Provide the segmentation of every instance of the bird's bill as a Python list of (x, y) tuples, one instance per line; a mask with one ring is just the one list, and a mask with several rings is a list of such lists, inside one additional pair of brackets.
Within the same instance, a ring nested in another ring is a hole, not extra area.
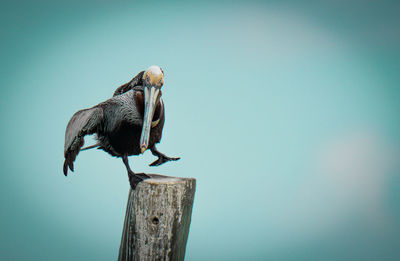
[(151, 125), (155, 110), (157, 100), (159, 95), (160, 89), (153, 86), (149, 86), (144, 88), (144, 97), (145, 103), (144, 116), (142, 130), (141, 134), (140, 145), (141, 153), (145, 153), (143, 152), (148, 148), (149, 142), (149, 138), (151, 129)]

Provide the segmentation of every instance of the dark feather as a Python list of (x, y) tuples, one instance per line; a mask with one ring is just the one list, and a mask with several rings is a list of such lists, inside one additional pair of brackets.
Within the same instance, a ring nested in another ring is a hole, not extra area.
[(75, 113), (70, 120), (67, 126), (65, 136), (65, 142), (64, 151), (65, 161), (63, 169), (64, 174), (67, 175), (68, 168), (66, 166), (67, 164), (72, 172), (74, 168), (73, 163), (76, 157), (84, 143), (84, 136), (86, 135), (95, 133), (99, 127), (101, 122), (103, 118), (103, 110), (100, 106), (96, 106), (89, 109), (82, 110)]
[(144, 73), (144, 71), (142, 71), (139, 73), (130, 81), (129, 82), (122, 85), (116, 89), (113, 95), (114, 96), (120, 95), (127, 92), (131, 90), (136, 86), (139, 86), (143, 84), (142, 82), (142, 78)]

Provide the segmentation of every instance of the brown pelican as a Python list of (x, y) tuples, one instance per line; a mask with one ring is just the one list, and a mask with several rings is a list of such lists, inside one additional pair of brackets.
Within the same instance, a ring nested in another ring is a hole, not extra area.
[[(153, 154), (159, 158), (149, 166), (157, 166), (172, 160), (174, 161), (180, 159), (169, 157), (158, 151), (155, 144), (160, 142), (165, 118), (164, 109), (164, 104), (161, 98), (161, 88), (163, 85), (163, 72), (159, 66), (152, 66), (145, 71), (142, 71), (130, 81), (115, 90), (113, 97), (91, 108), (81, 110), (75, 113), (70, 120), (67, 126), (65, 136), (64, 155), (65, 159), (63, 167), (63, 172), (67, 177), (68, 168), (74, 172), (74, 162), (76, 157), (80, 150), (97, 147), (116, 157), (121, 157), (126, 167), (131, 187), (134, 189), (139, 182), (150, 177), (144, 173), (136, 174), (131, 170), (128, 160), (128, 156), (133, 155), (139, 155), (149, 148)], [(98, 144), (81, 149), (84, 143), (84, 135), (95, 134)]]

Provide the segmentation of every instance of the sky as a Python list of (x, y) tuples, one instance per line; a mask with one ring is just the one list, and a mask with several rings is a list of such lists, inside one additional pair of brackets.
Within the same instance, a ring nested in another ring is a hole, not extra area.
[[(400, 218), (400, 73), (400, 31), (399, 4), (394, 1), (210, 1), (193, 2), (73, 1), (22, 1), (4, 2), (0, 11), (1, 29), (0, 84), (1, 149), (0, 162), (0, 256), (5, 260), (112, 260), (117, 258), (129, 189), (129, 184), (122, 160), (98, 150), (84, 151), (77, 156), (74, 173), (66, 177), (62, 174), (64, 135), (67, 122), (75, 111), (93, 106), (111, 97), (115, 89), (151, 65), (159, 65), (165, 73), (163, 92), (166, 114), (163, 137), (157, 149), (170, 156), (182, 158), (155, 168), (147, 166), (155, 159), (150, 152), (129, 158), (133, 171), (196, 178), (197, 185), (185, 260), (400, 260)], [(87, 136), (86, 145), (94, 144), (94, 139)]]

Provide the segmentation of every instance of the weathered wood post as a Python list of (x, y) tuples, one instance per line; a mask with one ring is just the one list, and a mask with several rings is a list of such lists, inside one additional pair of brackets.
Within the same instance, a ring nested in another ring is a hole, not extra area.
[(149, 174), (151, 178), (139, 183), (135, 190), (130, 190), (128, 200), (118, 259), (120, 261), (143, 260), (184, 260), (187, 239), (189, 231), (196, 181), (194, 178), (180, 178)]

